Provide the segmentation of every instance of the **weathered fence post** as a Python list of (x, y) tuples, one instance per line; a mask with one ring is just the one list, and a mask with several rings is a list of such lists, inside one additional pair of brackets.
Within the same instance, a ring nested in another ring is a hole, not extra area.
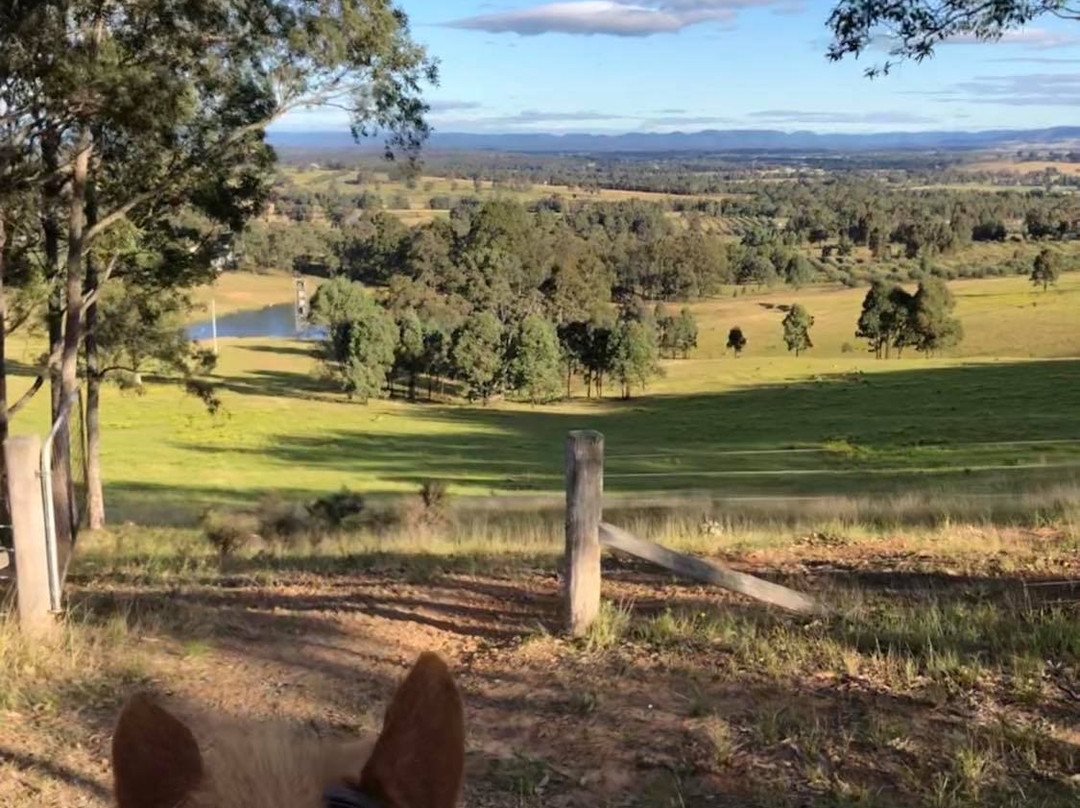
[(23, 631), (33, 635), (45, 634), (54, 628), (56, 624), (50, 609), (49, 569), (42, 487), (40, 476), (41, 440), (36, 436), (8, 437), (3, 446), (7, 475), (7, 491), (15, 550), (16, 585), (20, 626)]
[(566, 497), (566, 539), (564, 597), (568, 632), (574, 636), (583, 636), (594, 622), (599, 612), (601, 585), (601, 549), (599, 539), (599, 528), (602, 517), (604, 436), (596, 431), (572, 431), (567, 435), (565, 459)]

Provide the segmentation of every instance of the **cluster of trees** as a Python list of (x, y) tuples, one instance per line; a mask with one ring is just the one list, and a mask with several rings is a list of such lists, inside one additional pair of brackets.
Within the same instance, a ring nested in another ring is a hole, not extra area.
[[(419, 88), (435, 77), (434, 66), (410, 39), (407, 18), (392, 3), (375, 0), (339, 0), (332, 4), (269, 0), (201, 0), (193, 3), (105, 2), (98, 0), (38, 0), (0, 6), (0, 320), (0, 441), (7, 435), (10, 420), (48, 382), (54, 416), (86, 380), (89, 522), (96, 527), (104, 521), (100, 452), (100, 384), (111, 375), (136, 383), (144, 363), (181, 366), (194, 391), (206, 392), (197, 377), (205, 358), (184, 341), (177, 320), (186, 305), (185, 290), (213, 276), (230, 235), (261, 210), (270, 193), (274, 154), (263, 138), (266, 127), (291, 109), (317, 104), (329, 97), (352, 110), (354, 131), (363, 134), (376, 127), (388, 134), (388, 143), (412, 153), (427, 133)], [(17, 402), (8, 402), (4, 338), (17, 328), (42, 326), (49, 342), (33, 385)]]
[(460, 317), (446, 317), (434, 312), (395, 304), (391, 298), (382, 303), (360, 284), (340, 276), (322, 285), (312, 300), (312, 318), (328, 329), (322, 352), (328, 372), (347, 393), (362, 400), (394, 394), (397, 384), (403, 384), (410, 399), (415, 399), (422, 382), (426, 384), (429, 399), (436, 385), (443, 391), (447, 380), (456, 382), (467, 399), (486, 401), (501, 394), (537, 404), (571, 396), (574, 377), (580, 378), (589, 396), (603, 396), (605, 380), (615, 380), (624, 398), (645, 387), (660, 371), (661, 352), (686, 358), (697, 343), (697, 324), (688, 309), (673, 316), (661, 306), (652, 311), (643, 306), (627, 305), (598, 314), (590, 319), (557, 321), (543, 306), (505, 319), (494, 309), (477, 307)]
[(877, 358), (888, 358), (894, 349), (900, 357), (904, 348), (911, 347), (928, 355), (959, 344), (964, 335), (962, 323), (952, 315), (955, 305), (955, 299), (945, 283), (936, 277), (919, 282), (917, 290), (913, 295), (899, 285), (889, 286), (881, 281), (874, 281), (863, 302), (855, 336), (869, 340), (869, 348)]

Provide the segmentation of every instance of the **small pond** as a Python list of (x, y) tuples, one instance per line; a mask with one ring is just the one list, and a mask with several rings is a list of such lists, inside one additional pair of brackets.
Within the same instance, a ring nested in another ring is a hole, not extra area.
[[(292, 303), (283, 303), (255, 310), (243, 310), (217, 317), (217, 334), (219, 338), (291, 338), (315, 340), (325, 338), (325, 327), (309, 325), (304, 329), (298, 330), (295, 318), (295, 309)], [(212, 337), (212, 325), (210, 319), (190, 325), (185, 331), (189, 338), (196, 341), (209, 341)]]

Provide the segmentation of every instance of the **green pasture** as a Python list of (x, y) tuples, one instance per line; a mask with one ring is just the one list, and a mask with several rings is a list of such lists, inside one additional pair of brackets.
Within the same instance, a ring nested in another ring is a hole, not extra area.
[[(1080, 476), (1080, 275), (1073, 274), (1046, 294), (1017, 279), (954, 282), (967, 339), (954, 356), (876, 361), (851, 334), (864, 290), (813, 289), (715, 300), (692, 305), (701, 323), (701, 349), (689, 360), (665, 361), (665, 376), (632, 401), (582, 399), (547, 407), (501, 402), (485, 407), (452, 400), (350, 402), (319, 378), (311, 344), (281, 340), (223, 340), (217, 375), (224, 409), (214, 416), (172, 384), (150, 384), (143, 395), (107, 388), (102, 413), (107, 491), (112, 518), (148, 523), (189, 522), (208, 504), (254, 500), (267, 492), (306, 497), (346, 486), (373, 494), (412, 492), (429, 477), (446, 481), (457, 495), (557, 495), (562, 485), (562, 438), (569, 429), (596, 428), (607, 435), (607, 490), (613, 498), (698, 492), (723, 497), (882, 496), (958, 492), (991, 498), (1038, 489), (1072, 490)], [(782, 350), (779, 304), (799, 301), (816, 317), (813, 351), (797, 359)], [(289, 300), (290, 279), (232, 275), (222, 279), (220, 293), (234, 296), (250, 282), (252, 301)], [(746, 353), (736, 360), (723, 347), (728, 327), (738, 324), (750, 338)], [(35, 408), (16, 422), (16, 430), (44, 430), (46, 401), (40, 396)], [(14, 357), (29, 363), (39, 346), (14, 340)], [(29, 378), (15, 378), (15, 393)]]

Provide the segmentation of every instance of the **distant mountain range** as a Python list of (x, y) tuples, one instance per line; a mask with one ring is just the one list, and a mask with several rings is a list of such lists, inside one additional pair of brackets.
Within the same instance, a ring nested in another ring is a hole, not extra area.
[[(783, 151), (791, 152), (812, 151), (976, 150), (1019, 146), (1080, 145), (1080, 126), (1025, 130), (941, 131), (865, 133), (857, 134), (745, 129), (663, 133), (629, 133), (612, 135), (519, 133), (489, 134), (436, 132), (426, 147), (435, 151), (486, 151), (552, 153)], [(374, 138), (362, 144), (354, 144), (348, 132), (315, 132), (276, 131), (269, 134), (269, 141), (277, 147), (309, 150), (353, 148), (364, 151), (381, 150), (381, 142)]]

